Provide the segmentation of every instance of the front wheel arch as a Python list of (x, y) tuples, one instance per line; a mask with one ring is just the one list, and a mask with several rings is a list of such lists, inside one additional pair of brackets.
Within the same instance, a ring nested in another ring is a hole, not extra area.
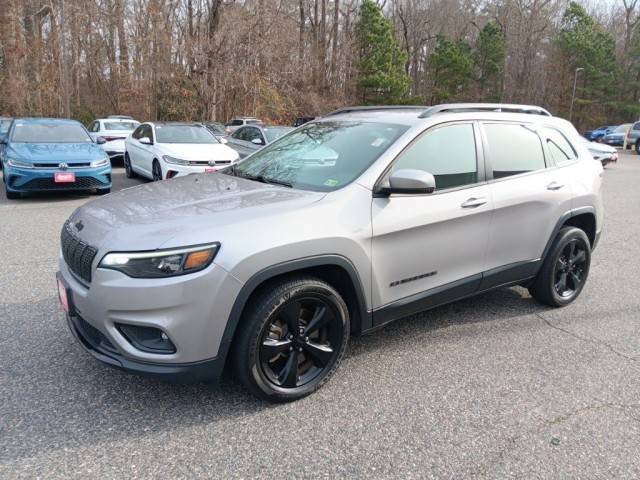
[(371, 328), (372, 324), (372, 318), (367, 306), (364, 288), (359, 275), (354, 265), (345, 257), (338, 255), (323, 255), (298, 259), (268, 267), (254, 274), (244, 285), (237, 296), (228, 319), (218, 352), (218, 356), (224, 363), (237, 332), (247, 305), (260, 291), (271, 283), (280, 281), (287, 276), (298, 275), (309, 275), (317, 277), (327, 282), (341, 294), (347, 304), (350, 318), (350, 332), (357, 335)]

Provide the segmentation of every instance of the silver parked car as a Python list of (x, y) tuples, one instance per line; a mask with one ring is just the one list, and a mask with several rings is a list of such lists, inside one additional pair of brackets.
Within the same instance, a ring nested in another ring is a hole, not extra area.
[(262, 124), (262, 121), (254, 117), (235, 117), (225, 124), (225, 134), (229, 135), (239, 128), (246, 125), (255, 125)]
[(203, 380), (217, 377), (227, 364), (253, 393), (273, 401), (292, 400), (311, 393), (327, 382), (343, 358), (350, 336), (366, 333), (399, 318), (501, 286), (524, 284), (538, 301), (558, 308), (578, 298), (588, 277), (592, 252), (602, 229), (603, 212), (600, 192), (602, 166), (591, 157), (574, 126), (537, 107), (491, 104), (460, 104), (422, 108), (354, 108), (336, 112), (301, 127), (223, 171), (126, 189), (78, 208), (62, 228), (58, 280), (59, 293), (72, 331), (84, 348), (100, 361), (127, 370), (161, 377)]
[(249, 125), (240, 128), (234, 132), (231, 136), (227, 137), (228, 146), (236, 150), (242, 159), (276, 140), (287, 133), (293, 130), (293, 127), (289, 127), (265, 125)]

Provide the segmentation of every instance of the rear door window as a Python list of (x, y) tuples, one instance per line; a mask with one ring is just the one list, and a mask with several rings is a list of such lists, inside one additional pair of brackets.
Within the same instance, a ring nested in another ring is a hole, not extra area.
[(488, 149), (487, 156), (490, 169), (493, 173), (493, 178), (498, 179), (544, 169), (546, 165), (541, 140), (537, 133), (527, 126), (516, 124), (484, 123), (483, 127), (487, 142)]

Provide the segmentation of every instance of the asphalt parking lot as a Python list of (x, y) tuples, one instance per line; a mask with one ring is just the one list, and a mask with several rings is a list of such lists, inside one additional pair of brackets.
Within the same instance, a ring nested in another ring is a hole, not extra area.
[[(331, 381), (316, 394), (292, 404), (272, 406), (252, 398), (232, 380), (226, 379), (218, 386), (167, 384), (122, 373), (97, 363), (76, 344), (66, 326), (56, 297), (55, 278), (60, 227), (72, 210), (93, 197), (74, 195), (42, 195), (18, 201), (0, 200), (0, 243), (3, 255), (0, 274), (0, 478), (24, 478), (230, 477), (515, 478), (640, 478), (640, 206), (640, 156), (625, 154), (605, 172), (606, 227), (594, 256), (590, 278), (578, 302), (558, 311), (537, 305), (523, 288), (502, 289), (397, 322), (374, 334), (353, 341), (348, 357)], [(114, 171), (114, 190), (135, 184), (119, 168)]]

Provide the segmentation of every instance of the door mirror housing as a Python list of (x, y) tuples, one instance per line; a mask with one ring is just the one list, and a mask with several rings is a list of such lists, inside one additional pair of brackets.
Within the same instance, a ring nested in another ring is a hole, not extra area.
[(258, 145), (264, 145), (264, 141), (260, 138), (253, 138), (251, 141), (251, 143)]
[(380, 186), (373, 192), (380, 196), (388, 196), (392, 194), (430, 194), (434, 192), (436, 187), (435, 177), (430, 173), (421, 170), (413, 169), (403, 169), (393, 172), (390, 176), (388, 182), (389, 186)]
[(146, 137), (143, 137), (139, 139), (139, 142), (146, 145), (153, 145), (153, 143), (150, 138)]
[(106, 139), (104, 137), (100, 136), (99, 135), (96, 139), (96, 143), (99, 145), (101, 145), (106, 143)]

